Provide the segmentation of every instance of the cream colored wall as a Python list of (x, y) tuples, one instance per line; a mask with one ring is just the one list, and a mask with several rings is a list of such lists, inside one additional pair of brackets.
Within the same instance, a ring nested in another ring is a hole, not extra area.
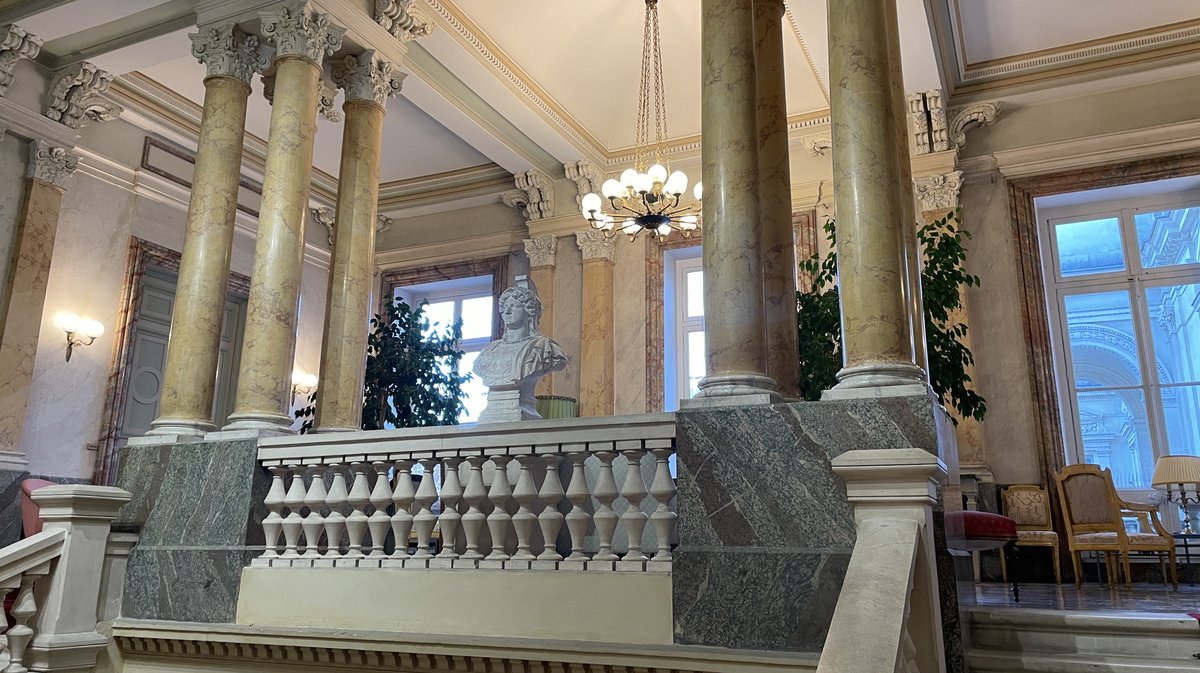
[(24, 179), (27, 151), (27, 143), (15, 137), (5, 135), (0, 141), (0, 316), (6, 315), (8, 296), (8, 275), (16, 234), (16, 225), (22, 208)]

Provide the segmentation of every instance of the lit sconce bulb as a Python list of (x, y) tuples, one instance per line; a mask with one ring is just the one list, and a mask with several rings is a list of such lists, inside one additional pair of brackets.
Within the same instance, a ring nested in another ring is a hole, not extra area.
[(644, 193), (649, 193), (653, 186), (653, 181), (650, 175), (643, 173), (638, 173), (634, 179), (633, 187), (635, 192)]
[(105, 330), (103, 324), (98, 321), (84, 318), (80, 320), (79, 331), (84, 337), (91, 339), (97, 338), (103, 335)]
[(105, 330), (103, 324), (98, 321), (78, 316), (68, 312), (59, 312), (54, 319), (54, 324), (64, 330), (67, 344), (66, 351), (66, 362), (70, 360), (75, 347), (92, 345), (98, 337), (102, 336)]
[(592, 219), (595, 213), (601, 210), (602, 206), (602, 199), (598, 194), (592, 193), (587, 193), (582, 199), (582, 212), (585, 217)]
[(652, 183), (663, 183), (667, 180), (668, 174), (666, 168), (660, 164), (654, 164), (648, 169), (647, 174), (651, 180)]
[(72, 313), (63, 311), (56, 314), (54, 318), (54, 324), (59, 328), (69, 333), (73, 333), (79, 331), (80, 317)]
[(687, 176), (681, 171), (675, 171), (668, 178), (664, 186), (664, 191), (670, 194), (679, 195), (686, 191), (687, 185)]
[(292, 393), (293, 397), (301, 394), (305, 395), (309, 395), (317, 388), (318, 378), (315, 374), (306, 373), (299, 370), (294, 370), (292, 376)]
[(696, 200), (702, 200), (703, 194), (703, 185), (702, 181), (696, 183), (693, 189), (693, 194)]
[(610, 179), (603, 182), (601, 191), (604, 197), (608, 198), (612, 198), (620, 196), (624, 189), (621, 183), (614, 179)]

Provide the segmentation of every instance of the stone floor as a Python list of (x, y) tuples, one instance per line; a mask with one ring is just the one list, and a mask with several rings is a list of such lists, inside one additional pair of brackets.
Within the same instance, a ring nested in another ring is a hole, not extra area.
[(1169, 586), (1149, 583), (1135, 583), (1131, 591), (1122, 585), (1113, 586), (1090, 583), (1078, 589), (1072, 584), (1055, 585), (1038, 583), (1022, 584), (1020, 588), (1020, 602), (1015, 604), (1007, 587), (999, 583), (980, 583), (975, 586), (976, 601), (979, 606), (1033, 608), (1064, 610), (1076, 610), (1132, 612), (1200, 612), (1200, 586), (1181, 583), (1178, 591), (1172, 591)]

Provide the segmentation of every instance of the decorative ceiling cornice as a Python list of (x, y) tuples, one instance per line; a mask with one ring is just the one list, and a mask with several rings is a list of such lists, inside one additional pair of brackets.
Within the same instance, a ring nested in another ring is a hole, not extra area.
[(803, 36), (800, 29), (799, 24), (789, 6), (785, 1), (785, 16), (792, 29), (793, 33), (801, 48), (811, 71), (819, 86), (827, 105), (829, 104), (829, 93), (827, 84), (816, 67), (815, 62), (806, 41)]

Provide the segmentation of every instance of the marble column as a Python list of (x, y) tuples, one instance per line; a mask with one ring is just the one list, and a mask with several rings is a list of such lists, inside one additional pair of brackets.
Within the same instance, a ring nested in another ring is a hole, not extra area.
[(910, 311), (906, 257), (909, 253), (905, 238), (912, 236), (910, 174), (906, 158), (905, 109), (895, 89), (900, 67), (894, 0), (841, 0), (828, 3), (831, 97), (833, 173), (838, 221), (838, 263), (845, 367), (838, 374), (839, 383), (825, 395), (830, 398), (924, 394), (928, 391), (923, 370), (916, 365)]
[(615, 259), (615, 239), (606, 238), (600, 230), (589, 230), (575, 234), (583, 262), (582, 311), (580, 367), (580, 416), (604, 416), (614, 414), (614, 390), (613, 281), (613, 271)]
[(327, 15), (310, 12), (306, 2), (284, 4), (262, 13), (262, 34), (275, 45), (275, 86), (256, 245), (235, 406), (226, 428), (287, 432), (292, 420), (287, 412), (290, 398), (304, 243), (322, 58), (338, 49), (345, 29), (330, 25)]
[(762, 393), (775, 394), (777, 384), (768, 376), (763, 295), (763, 246), (759, 199), (758, 107), (754, 55), (755, 50), (753, 0), (702, 0), (702, 160), (705, 187), (703, 253), (705, 277), (705, 323), (708, 373), (699, 384), (701, 398)]
[(390, 62), (380, 60), (373, 49), (357, 55), (346, 55), (333, 68), (333, 81), (345, 91), (343, 139), (325, 321), (320, 362), (321, 380), (316, 409), (315, 426), (318, 431), (353, 431), (361, 428), (363, 386), (372, 283), (383, 125), (386, 99), (400, 90), (403, 77)]
[[(529, 275), (536, 288), (543, 307), (540, 329), (545, 336), (553, 337), (554, 275), (557, 239), (553, 234), (537, 238), (524, 240), (524, 249), (529, 260)], [(539, 381), (535, 390), (535, 395), (552, 395), (554, 387), (554, 374), (549, 374)]]
[(795, 399), (799, 397), (799, 368), (796, 305), (796, 264), (792, 217), (791, 184), (787, 122), (782, 18), (785, 10), (783, 0), (754, 0), (755, 55), (758, 110), (759, 168), (760, 173), (759, 194), (763, 255), (764, 322), (767, 353), (767, 373), (777, 384), (782, 396)]
[(252, 75), (266, 66), (257, 36), (244, 34), (231, 23), (190, 35), (193, 55), (206, 66), (205, 93), (187, 219), (158, 416), (148, 435), (200, 436), (214, 429), (212, 413), (240, 177), (247, 103)]
[[(11, 280), (11, 299), (8, 304), (0, 338), (0, 369), (5, 375), (0, 379), (0, 469), (22, 470), (27, 462), (21, 447), (22, 431), (27, 409), (36, 353), (43, 322), (47, 286), (59, 213), (66, 180), (77, 167), (78, 157), (62, 148), (37, 140), (30, 143), (22, 210), (18, 218), (9, 276)], [(65, 336), (59, 331), (61, 339), (65, 350)]]

